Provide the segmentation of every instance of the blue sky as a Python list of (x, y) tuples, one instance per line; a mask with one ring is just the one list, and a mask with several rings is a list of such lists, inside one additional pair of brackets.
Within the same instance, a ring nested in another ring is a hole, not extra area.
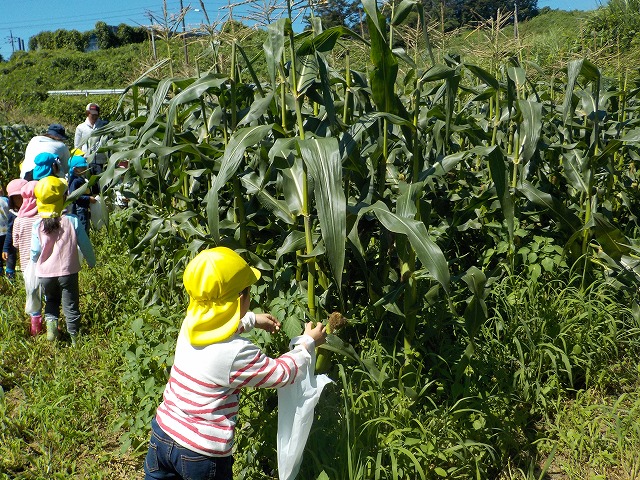
[[(46, 1), (42, 0), (0, 0), (0, 54), (7, 60), (12, 52), (10, 37), (14, 36), (14, 45), (17, 50), (18, 44), (16, 38), (21, 38), (27, 48), (30, 37), (42, 31), (53, 31), (57, 29), (76, 29), (82, 32), (93, 29), (97, 21), (104, 21), (111, 26), (123, 23), (134, 25), (150, 25), (148, 13), (161, 14), (163, 0), (109, 0), (105, 1), (71, 0)], [(538, 0), (538, 8), (547, 7), (568, 10), (591, 10), (606, 2), (597, 0)], [(202, 0), (212, 21), (224, 19), (228, 11), (225, 6), (231, 3), (247, 3), (240, 0)], [(200, 0), (183, 0), (183, 5), (193, 8), (186, 17), (186, 23), (195, 27), (205, 21), (202, 12), (194, 10), (200, 8)], [(166, 0), (169, 13), (177, 13), (180, 8), (180, 0)], [(269, 0), (255, 0), (259, 3), (273, 3)], [(242, 6), (235, 11), (241, 13)]]

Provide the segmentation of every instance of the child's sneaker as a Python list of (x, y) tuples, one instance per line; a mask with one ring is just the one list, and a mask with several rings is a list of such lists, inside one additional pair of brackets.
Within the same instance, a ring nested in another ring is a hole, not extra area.
[(42, 333), (42, 316), (40, 315), (32, 315), (31, 318), (31, 325), (30, 330), (31, 336), (36, 336)]
[(71, 344), (72, 347), (76, 347), (78, 346), (79, 338), (78, 340), (78, 335), (77, 333), (75, 334), (70, 334)]
[(46, 321), (47, 333), (47, 340), (49, 341), (53, 341), (59, 338), (58, 323), (58, 319), (53, 318), (55, 319), (47, 319)]

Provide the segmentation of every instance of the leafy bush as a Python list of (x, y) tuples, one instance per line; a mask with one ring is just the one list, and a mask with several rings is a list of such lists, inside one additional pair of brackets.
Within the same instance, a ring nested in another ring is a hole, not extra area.
[(591, 17), (587, 21), (588, 32), (590, 31), (599, 36), (603, 41), (617, 43), (622, 49), (628, 49), (631, 45), (640, 30), (640, 1), (636, 0), (609, 0), (606, 4), (598, 8)]

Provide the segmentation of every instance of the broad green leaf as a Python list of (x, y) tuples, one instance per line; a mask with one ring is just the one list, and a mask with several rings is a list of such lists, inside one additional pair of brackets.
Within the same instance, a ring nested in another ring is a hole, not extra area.
[(455, 70), (445, 65), (439, 64), (435, 65), (425, 72), (425, 74), (420, 78), (420, 83), (422, 83), (441, 80), (449, 78), (456, 74)]
[(164, 78), (159, 83), (151, 98), (151, 105), (147, 112), (147, 118), (145, 123), (138, 132), (138, 137), (141, 137), (145, 131), (153, 126), (158, 121), (159, 113), (163, 106), (165, 106), (167, 95), (172, 85), (173, 78)]
[(397, 108), (395, 90), (395, 86), (398, 70), (398, 62), (387, 41), (386, 34), (386, 23), (385, 18), (378, 10), (375, 0), (364, 0), (363, 5), (367, 14), (366, 18), (369, 29), (371, 47), (370, 52), (370, 59), (373, 66), (369, 75), (373, 101), (381, 112), (396, 113)]
[(216, 244), (220, 243), (218, 202), (218, 192), (225, 184), (237, 171), (247, 148), (254, 146), (263, 140), (266, 135), (272, 130), (272, 125), (261, 125), (263, 126), (246, 127), (238, 130), (230, 139), (221, 162), (220, 169), (217, 176), (213, 180), (212, 185), (206, 195), (206, 211), (209, 230)]
[(316, 58), (319, 70), (319, 74), (322, 88), (323, 103), (327, 115), (327, 119), (330, 124), (336, 124), (336, 117), (334, 103), (331, 86), (327, 65), (324, 57), (319, 54), (316, 54)]
[(318, 61), (314, 55), (307, 55), (303, 56), (296, 57), (296, 91), (298, 95), (303, 94), (310, 86), (314, 84), (319, 74), (319, 68)]
[(335, 138), (315, 138), (298, 141), (301, 155), (313, 180), (315, 201), (323, 240), (326, 247), (328, 260), (340, 291), (345, 258), (346, 228), (346, 200), (342, 186), (342, 166), (338, 142)]
[(295, 217), (289, 209), (284, 201), (275, 198), (265, 190), (257, 173), (253, 172), (243, 176), (241, 180), (245, 187), (249, 195), (255, 195), (264, 208), (271, 212), (277, 217), (286, 223), (291, 225), (295, 223)]
[(568, 229), (572, 234), (582, 228), (580, 219), (565, 207), (561, 201), (547, 193), (541, 191), (525, 180), (518, 188), (531, 202), (545, 209), (558, 224), (561, 229)]
[(472, 73), (487, 85), (497, 91), (500, 87), (498, 80), (492, 75), (488, 72), (482, 68), (475, 65), (469, 64), (465, 64), (465, 68), (472, 72)]
[(203, 94), (209, 91), (219, 89), (228, 79), (215, 74), (210, 73), (200, 78), (183, 90), (170, 101), (167, 116), (167, 123), (165, 132), (164, 145), (168, 146), (173, 144), (173, 137), (174, 125), (176, 118), (178, 107), (184, 104), (192, 103), (201, 98)]
[(368, 129), (380, 119), (385, 119), (392, 124), (416, 130), (414, 126), (410, 121), (399, 116), (383, 112), (374, 112), (376, 113), (366, 114), (361, 116), (358, 121), (351, 125), (347, 131), (343, 133), (340, 139), (340, 150), (344, 159), (346, 158), (357, 149), (364, 136), (366, 136)]
[(385, 37), (386, 31), (386, 23), (384, 18), (380, 19), (380, 14), (376, 0), (362, 0), (362, 6), (367, 17), (369, 17), (373, 23), (372, 22), (372, 26), (377, 30), (377, 34), (383, 38)]
[(288, 206), (289, 210), (296, 216), (302, 214), (303, 194), (303, 185), (302, 181), (305, 175), (302, 162), (298, 157), (296, 159), (291, 167), (280, 172), (282, 176), (282, 192), (284, 196), (284, 200)]
[(596, 240), (607, 255), (617, 261), (630, 252), (629, 246), (631, 242), (626, 237), (620, 230), (613, 225), (600, 213), (594, 213), (592, 218), (595, 226), (594, 231), (594, 236)]
[(580, 150), (573, 149), (563, 154), (563, 173), (569, 184), (578, 191), (587, 194), (589, 189), (588, 186), (590, 182), (589, 177), (591, 173), (587, 164), (587, 159), (582, 158)]
[(382, 202), (378, 202), (365, 210), (373, 212), (387, 230), (407, 236), (411, 245), (415, 251), (417, 256), (427, 270), (444, 288), (448, 293), (449, 289), (449, 280), (450, 276), (446, 259), (440, 248), (431, 240), (424, 223), (413, 219), (405, 218), (399, 216), (389, 211), (386, 205)]
[(572, 112), (572, 99), (576, 83), (580, 75), (582, 75), (589, 81), (595, 81), (599, 82), (600, 78), (600, 72), (592, 63), (585, 59), (570, 61), (567, 71), (567, 84), (563, 106), (563, 115), (564, 123), (566, 124), (570, 123)]
[(267, 26), (267, 31), (268, 35), (263, 45), (265, 53), (266, 64), (272, 85), (276, 86), (276, 76), (281, 62), (284, 49), (285, 34), (285, 30), (290, 20), (287, 18), (281, 18)]
[(248, 113), (242, 118), (238, 124), (238, 126), (249, 124), (263, 116), (267, 110), (271, 102), (273, 101), (274, 93), (270, 92), (263, 98), (256, 99), (251, 105)]
[(391, 20), (391, 24), (395, 26), (401, 25), (404, 19), (406, 18), (418, 2), (415, 0), (401, 0), (401, 2), (395, 5), (393, 14), (393, 18)]
[(508, 77), (515, 83), (518, 88), (520, 88), (525, 84), (526, 80), (526, 73), (524, 69), (520, 67), (508, 67), (507, 70)]
[(509, 187), (508, 170), (505, 157), (498, 145), (486, 149), (478, 148), (474, 149), (474, 152), (478, 153), (482, 152), (488, 159), (490, 173), (495, 186), (498, 198), (507, 226), (509, 237), (509, 241), (513, 243), (514, 227), (514, 202)]
[(539, 139), (541, 134), (543, 122), (542, 113), (542, 103), (526, 100), (518, 100), (518, 107), (522, 115), (522, 121), (520, 129), (520, 140), (523, 147), (522, 162), (526, 163), (530, 161), (536, 151)]
[(626, 133), (621, 139), (621, 141), (626, 142), (640, 142), (640, 128), (636, 128)]
[(284, 255), (288, 253), (292, 253), (300, 250), (304, 250), (306, 246), (306, 241), (304, 232), (296, 230), (294, 230), (286, 237), (282, 244), (277, 250), (276, 261), (278, 261)]
[(316, 52), (330, 52), (335, 46), (338, 40), (342, 37), (349, 37), (357, 39), (364, 42), (361, 36), (352, 30), (343, 25), (339, 25), (327, 29), (315, 36), (307, 36), (298, 49), (296, 53), (297, 55), (301, 56), (314, 54)]

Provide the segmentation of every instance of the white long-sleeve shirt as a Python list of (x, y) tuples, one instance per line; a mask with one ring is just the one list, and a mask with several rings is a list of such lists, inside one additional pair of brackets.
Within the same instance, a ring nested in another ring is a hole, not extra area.
[[(163, 397), (163, 401), (158, 408), (156, 419), (160, 427), (178, 443), (196, 452), (210, 456), (219, 457), (231, 455), (239, 403), (239, 392), (242, 387), (275, 388), (291, 384), (304, 378), (300, 367), (311, 362), (309, 350), (314, 348), (314, 340), (308, 336), (302, 336), (300, 342), (294, 349), (275, 359), (268, 357), (253, 343), (237, 334), (224, 341), (201, 347), (191, 345), (186, 334), (181, 332), (177, 342), (174, 363)], [(249, 330), (255, 323), (255, 315), (250, 312), (242, 319), (241, 330)]]
[(90, 137), (96, 129), (105, 125), (105, 121), (99, 120), (94, 124), (91, 124), (88, 118), (83, 123), (78, 125), (76, 128), (74, 136), (74, 147), (83, 151), (89, 162), (94, 162), (98, 164), (104, 164), (106, 161), (106, 154), (96, 152), (100, 145), (100, 139), (96, 137)]

